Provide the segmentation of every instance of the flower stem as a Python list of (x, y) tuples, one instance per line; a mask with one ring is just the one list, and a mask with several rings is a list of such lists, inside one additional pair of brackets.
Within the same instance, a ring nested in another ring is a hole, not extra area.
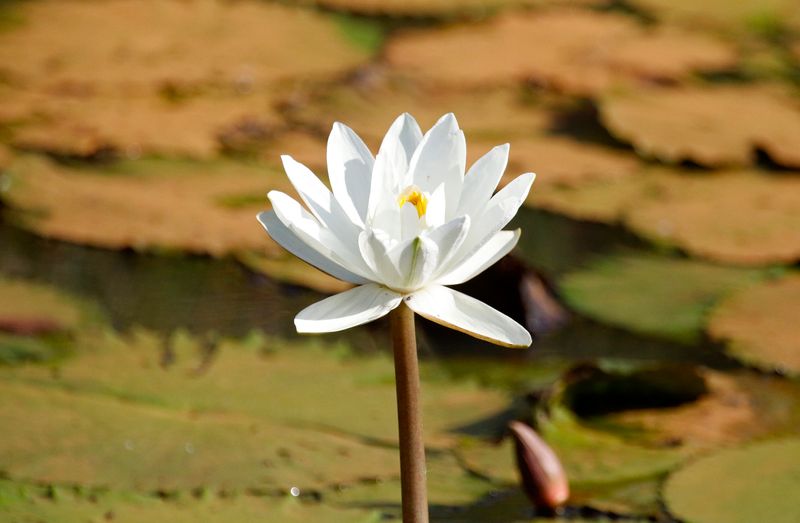
[(420, 402), (420, 392), (419, 373), (413, 311), (402, 302), (390, 315), (394, 357), (398, 415), (403, 523), (428, 523), (425, 453)]

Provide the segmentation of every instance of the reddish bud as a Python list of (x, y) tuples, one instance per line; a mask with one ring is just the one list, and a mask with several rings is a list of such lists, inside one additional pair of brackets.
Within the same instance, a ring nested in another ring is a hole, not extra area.
[(513, 420), (508, 426), (514, 438), (517, 463), (522, 483), (523, 490), (537, 507), (553, 510), (564, 504), (569, 497), (569, 487), (567, 477), (562, 465), (555, 453), (539, 435), (529, 425)]

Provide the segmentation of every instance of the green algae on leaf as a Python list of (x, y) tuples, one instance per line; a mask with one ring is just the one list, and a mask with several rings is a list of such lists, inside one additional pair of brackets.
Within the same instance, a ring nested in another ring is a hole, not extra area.
[(670, 511), (678, 517), (690, 523), (751, 523), (757, 521), (776, 523), (792, 523), (800, 519), (800, 504), (796, 503), (800, 495), (800, 438), (766, 441), (738, 448), (723, 450), (699, 459), (671, 475), (664, 486), (664, 498)]
[(727, 343), (726, 349), (729, 354), (747, 363), (769, 371), (777, 370), (800, 377), (800, 326), (797, 321), (797, 314), (800, 309), (800, 276), (791, 273), (785, 277), (772, 281), (768, 281), (746, 289), (729, 297), (714, 309), (709, 320), (709, 332), (712, 337)]
[(709, 310), (725, 295), (745, 285), (754, 283), (765, 276), (764, 271), (726, 267), (693, 260), (629, 254), (600, 259), (585, 269), (566, 275), (559, 285), (568, 304), (577, 311), (596, 320), (644, 334), (657, 336), (688, 343), (696, 341), (702, 335)]
[(88, 494), (66, 487), (42, 487), (0, 480), (0, 519), (8, 523), (27, 523), (33, 521), (69, 523), (85, 523), (89, 521), (112, 521), (120, 523), (193, 523), (199, 521), (211, 523), (259, 523), (267, 520), (285, 523), (378, 523), (381, 515), (375, 511), (336, 508), (318, 503), (308, 503), (292, 497), (258, 497), (250, 495), (240, 495), (229, 497), (206, 496), (198, 499), (194, 498), (164, 499), (124, 492), (104, 491)]

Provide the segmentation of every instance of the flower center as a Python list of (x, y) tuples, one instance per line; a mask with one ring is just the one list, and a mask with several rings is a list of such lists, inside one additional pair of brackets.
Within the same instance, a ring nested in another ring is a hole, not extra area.
[(402, 208), (406, 203), (410, 203), (415, 206), (419, 217), (421, 217), (425, 214), (428, 202), (427, 196), (415, 185), (411, 185), (402, 192), (398, 198), (398, 205)]

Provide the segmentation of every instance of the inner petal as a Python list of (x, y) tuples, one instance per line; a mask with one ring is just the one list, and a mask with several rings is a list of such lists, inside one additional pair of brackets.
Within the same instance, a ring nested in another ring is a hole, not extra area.
[(398, 205), (401, 209), (406, 203), (411, 203), (416, 209), (418, 217), (421, 218), (425, 215), (427, 208), (429, 196), (418, 187), (414, 185), (409, 185), (398, 197)]

